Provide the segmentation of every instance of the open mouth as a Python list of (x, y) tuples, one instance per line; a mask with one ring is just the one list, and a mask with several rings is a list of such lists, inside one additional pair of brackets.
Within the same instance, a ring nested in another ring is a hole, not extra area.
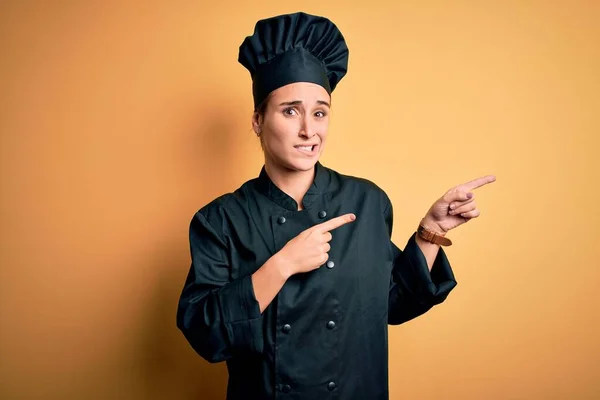
[(308, 155), (312, 155), (316, 154), (318, 147), (318, 145), (316, 144), (314, 145), (307, 145), (309, 146), (302, 145), (294, 146), (296, 149), (303, 153)]

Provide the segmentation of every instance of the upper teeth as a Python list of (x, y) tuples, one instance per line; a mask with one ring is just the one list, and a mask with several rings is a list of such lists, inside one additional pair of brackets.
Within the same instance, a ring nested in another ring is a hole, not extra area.
[(298, 146), (299, 149), (310, 151), (312, 150), (312, 146)]

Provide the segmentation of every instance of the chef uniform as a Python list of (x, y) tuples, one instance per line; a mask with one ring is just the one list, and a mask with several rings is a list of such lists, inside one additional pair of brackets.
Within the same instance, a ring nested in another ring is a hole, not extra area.
[[(368, 180), (341, 174), (316, 162), (314, 181), (302, 200), (303, 210), (299, 211), (296, 201), (277, 187), (268, 176), (263, 166), (257, 178), (248, 181), (236, 190), (212, 201), (195, 214), (190, 225), (191, 266), (179, 301), (177, 325), (196, 352), (210, 362), (226, 361), (229, 373), (227, 399), (301, 399), (388, 400), (388, 324), (400, 324), (418, 316), (444, 301), (456, 282), (444, 250), (440, 248), (430, 273), (425, 258), (412, 235), (402, 251), (391, 241), (394, 208), (384, 190)], [(246, 39), (240, 48), (240, 61), (252, 74), (255, 106), (259, 105), (272, 90), (293, 82), (312, 82), (323, 86), (330, 94), (347, 70), (348, 51), (343, 36), (329, 19), (297, 12), (258, 21), (254, 34)], [(289, 241), (306, 229), (346, 213), (354, 213), (357, 219), (332, 231), (328, 261), (316, 270), (291, 276), (261, 315), (250, 276)]]

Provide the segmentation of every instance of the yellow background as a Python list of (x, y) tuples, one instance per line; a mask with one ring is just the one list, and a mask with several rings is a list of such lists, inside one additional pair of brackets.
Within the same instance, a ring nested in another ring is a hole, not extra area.
[(237, 61), (238, 47), (259, 18), (301, 10), (330, 17), (345, 35), (351, 52), (349, 72), (336, 90), (329, 141), (322, 163), (341, 172), (371, 179), (389, 193), (395, 208), (394, 240), (401, 248), (431, 204), (450, 187), (485, 174), (496, 174), (497, 182), (475, 191), (481, 217), (449, 233), (455, 244), (446, 250), (460, 283), (445, 303), (416, 320), (390, 328), (390, 390), (392, 399), (600, 399), (599, 230), (600, 2), (590, 1), (423, 1), (311, 1), (299, 3), (276, 1), (82, 2), (68, 1), (2, 2), (0, 9), (0, 166), (1, 170), (0, 311), (1, 399), (224, 399), (226, 376), (225, 364), (210, 365), (194, 353), (175, 326), (175, 307), (189, 266), (188, 224), (195, 210), (259, 174), (263, 156), (250, 124), (252, 105), (250, 75)]

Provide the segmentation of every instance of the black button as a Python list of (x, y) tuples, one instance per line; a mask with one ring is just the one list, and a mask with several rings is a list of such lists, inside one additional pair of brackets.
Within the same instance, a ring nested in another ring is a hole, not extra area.
[(291, 387), (289, 385), (285, 385), (282, 387), (282, 391), (285, 393), (290, 393), (291, 391)]
[(320, 211), (318, 214), (319, 218), (321, 218), (321, 219), (326, 217), (327, 214), (326, 211)]
[(326, 323), (328, 324), (326, 325), (328, 329), (333, 329), (335, 326), (336, 325), (334, 321), (330, 321)]
[(286, 222), (286, 218), (282, 216), (280, 216), (277, 221), (280, 224), (284, 224)]
[(332, 269), (330, 268), (334, 268), (335, 264), (333, 261), (329, 260), (326, 264), (327, 268)]
[(327, 387), (329, 391), (333, 391), (336, 387), (336, 386), (335, 382), (332, 381), (328, 383)]
[(291, 326), (289, 324), (285, 324), (282, 328), (282, 332), (285, 333), (289, 333), (291, 330)]

